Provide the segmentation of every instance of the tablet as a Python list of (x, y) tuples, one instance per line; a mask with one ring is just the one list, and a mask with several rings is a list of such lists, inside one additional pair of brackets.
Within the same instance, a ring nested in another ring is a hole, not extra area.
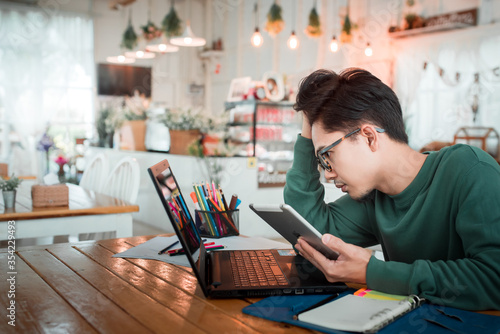
[(308, 222), (290, 206), (286, 204), (264, 205), (250, 204), (249, 207), (288, 241), (293, 245), (297, 244), (297, 240), (300, 236), (309, 243), (309, 244), (328, 258), (334, 260), (338, 258), (338, 253), (332, 250), (322, 243), (321, 238), (322, 235)]

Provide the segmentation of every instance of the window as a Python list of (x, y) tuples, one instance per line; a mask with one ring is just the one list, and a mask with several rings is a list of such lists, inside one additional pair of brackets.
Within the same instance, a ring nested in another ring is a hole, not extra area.
[[(60, 12), (52, 8), (48, 9), (38, 6), (0, 5), (0, 119), (3, 123), (1, 140), (2, 144), (2, 160), (8, 160), (14, 166), (32, 165), (31, 171), (23, 170), (19, 173), (37, 174), (33, 164), (17, 161), (16, 157), (34, 155), (36, 148), (36, 142), (50, 125), (51, 134), (62, 143), (66, 150), (71, 150), (74, 143), (74, 138), (91, 136), (94, 122), (94, 96), (93, 23), (91, 18), (85, 15)], [(19, 149), (27, 151), (23, 154), (12, 154)], [(11, 133), (9, 140), (5, 140), (7, 131)]]

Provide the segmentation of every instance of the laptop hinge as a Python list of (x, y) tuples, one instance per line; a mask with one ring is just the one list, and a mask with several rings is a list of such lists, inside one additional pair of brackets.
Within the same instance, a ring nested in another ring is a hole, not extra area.
[(207, 270), (209, 281), (208, 281), (212, 287), (216, 288), (222, 284), (220, 278), (220, 261), (214, 261), (213, 258), (213, 254), (209, 252), (207, 255), (207, 266), (208, 270)]

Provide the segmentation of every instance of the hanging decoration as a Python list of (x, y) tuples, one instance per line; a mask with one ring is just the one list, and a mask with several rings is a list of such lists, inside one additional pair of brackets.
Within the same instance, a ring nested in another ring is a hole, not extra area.
[(148, 20), (147, 24), (141, 27), (143, 34), (144, 39), (148, 41), (150, 41), (161, 36), (162, 34), (162, 30), (157, 27), (151, 20)]
[(481, 86), (479, 81), (480, 77), (479, 73), (475, 73), (474, 76), (474, 81), (469, 90), (468, 94), (468, 98), (473, 116), (473, 123), (476, 123), (477, 116), (479, 109), (479, 97), (481, 93)]
[(182, 34), (182, 30), (181, 23), (182, 22), (175, 11), (174, 4), (173, 0), (172, 0), (171, 5), (170, 11), (169, 12), (164, 18), (162, 22), (162, 28), (165, 33), (167, 37), (174, 36), (178, 36)]
[(352, 41), (352, 30), (358, 27), (357, 26), (357, 25), (351, 22), (349, 15), (349, 10), (350, 6), (349, 5), (349, 0), (347, 3), (347, 8), (346, 15), (343, 22), (342, 27), (340, 38), (341, 43), (351, 43)]
[(309, 37), (314, 38), (321, 36), (322, 34), (320, 19), (316, 9), (316, 0), (313, 7), (310, 12), (309, 17), (308, 25), (305, 30), (305, 34)]
[[(467, 105), (469, 105), (473, 115), (473, 121), (475, 124), (479, 113), (479, 103), (481, 96), (483, 93), (481, 80), (491, 82), (498, 82), (496, 78), (500, 77), (500, 67), (499, 66), (483, 71), (473, 73), (474, 79), (473, 83), (470, 86), (465, 97)], [(454, 73), (454, 80), (450, 79), (450, 75), (442, 68), (438, 64), (433, 64), (436, 69), (438, 74), (446, 85), (454, 87), (460, 84), (462, 77), (470, 75), (470, 73), (460, 73), (458, 72)], [(426, 60), (423, 64), (423, 71), (427, 70), (430, 62)]]
[(282, 16), (282, 8), (274, 0), (274, 2), (269, 11), (267, 15), (267, 20), (266, 24), (265, 29), (269, 34), (272, 37), (274, 37), (282, 31), (284, 27), (284, 22)]
[(256, 2), (254, 6), (255, 22), (255, 29), (253, 34), (251, 38), (251, 44), (255, 47), (260, 47), (263, 43), (263, 38), (259, 30), (258, 23), (258, 18), (259, 14), (258, 9), (258, 3)]
[[(449, 86), (457, 86), (460, 82), (460, 80), (461, 74), (459, 73), (458, 72), (454, 74), (454, 80), (450, 79), (449, 75), (445, 71), (445, 70), (438, 65), (434, 64), (435, 69), (436, 68), (439, 75), (445, 84)], [(423, 67), (424, 70), (426, 70), (428, 66), (428, 62), (424, 62)]]
[(133, 50), (138, 44), (138, 39), (137, 34), (136, 34), (132, 25), (131, 19), (131, 15), (129, 14), (128, 26), (127, 27), (124, 33), (122, 38), (121, 47), (129, 50)]

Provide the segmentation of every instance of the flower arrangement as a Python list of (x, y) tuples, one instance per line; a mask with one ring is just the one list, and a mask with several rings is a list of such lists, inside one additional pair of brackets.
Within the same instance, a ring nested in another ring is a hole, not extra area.
[(147, 24), (141, 27), (143, 35), (144, 38), (148, 41), (150, 41), (161, 36), (162, 34), (162, 30), (157, 27), (152, 21), (148, 20)]
[(120, 128), (123, 123), (123, 119), (119, 112), (115, 109), (108, 107), (101, 110), (98, 118), (96, 122), (96, 126), (99, 139), (99, 146), (104, 147), (107, 145), (111, 147), (112, 138), (114, 134), (116, 128)]
[(197, 129), (206, 134), (213, 133), (222, 132), (225, 128), (229, 120), (228, 114), (227, 113), (217, 116), (210, 116), (204, 115), (202, 109), (189, 109), (185, 110), (179, 109), (171, 109), (166, 111), (161, 120), (169, 130), (190, 130)]
[(284, 26), (284, 22), (282, 16), (282, 8), (275, 2), (274, 2), (269, 11), (267, 15), (267, 21), (265, 26), (265, 30), (269, 33), (270, 36), (274, 37), (283, 30)]
[(321, 26), (319, 16), (316, 10), (316, 7), (314, 6), (311, 11), (309, 15), (309, 21), (308, 25), (305, 30), (305, 34), (309, 37), (315, 38), (321, 36), (322, 34)]
[(203, 121), (203, 116), (200, 110), (196, 111), (196, 110), (189, 109), (185, 111), (180, 109), (171, 109), (166, 111), (162, 120), (162, 121), (169, 130), (187, 130), (200, 129), (204, 126)]
[(42, 152), (45, 153), (45, 171), (44, 171), (47, 175), (49, 172), (49, 151), (56, 146), (55, 145), (53, 138), (49, 135), (48, 134), (48, 128), (44, 133), (39, 141), (38, 140), (37, 146), (37, 150)]
[(130, 97), (128, 96), (125, 97), (125, 106), (122, 111), (124, 120), (128, 121), (135, 120), (145, 120), (147, 117), (147, 111), (149, 107), (150, 103), (150, 99), (146, 98), (145, 94), (140, 94), (138, 90), (134, 90), (134, 95)]
[(49, 136), (47, 132), (45, 132), (37, 144), (37, 150), (40, 151), (47, 152), (52, 148), (55, 146), (54, 142), (51, 136)]
[(162, 28), (165, 33), (167, 37), (174, 36), (178, 36), (182, 34), (182, 32), (181, 21), (176, 12), (174, 8), (172, 2), (172, 5), (169, 12), (165, 17), (162, 22)]
[(13, 191), (17, 189), (17, 188), (23, 180), (16, 177), (15, 176), (13, 173), (10, 178), (6, 180), (6, 179), (0, 177), (0, 189), (3, 191)]
[(53, 161), (60, 167), (61, 167), (68, 163), (69, 161), (69, 159), (65, 157), (61, 154)]

